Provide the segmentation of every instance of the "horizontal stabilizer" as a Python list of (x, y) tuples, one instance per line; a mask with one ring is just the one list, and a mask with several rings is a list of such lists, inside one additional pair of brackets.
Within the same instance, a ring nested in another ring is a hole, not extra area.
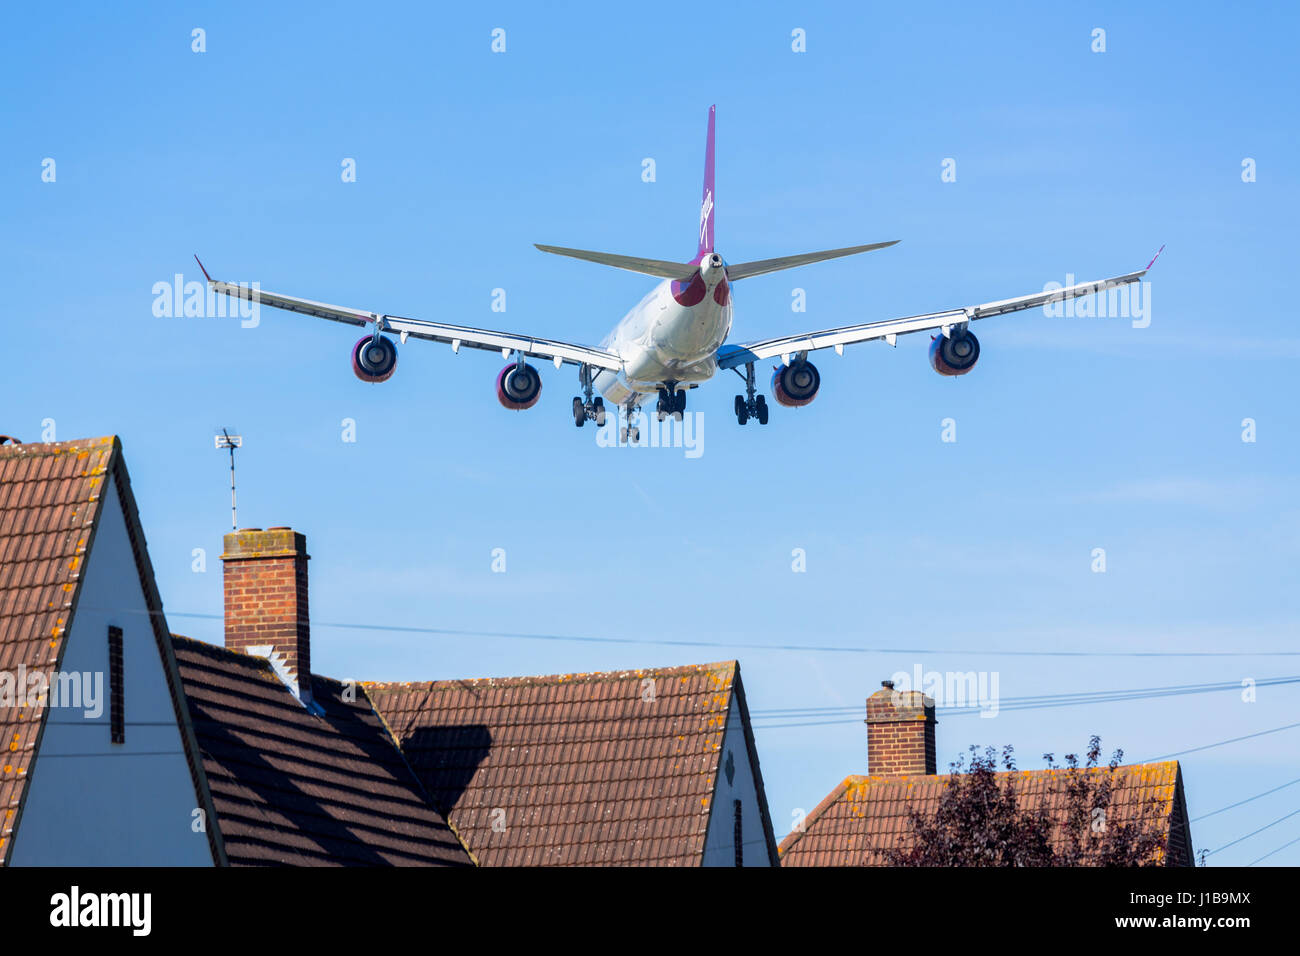
[(856, 254), (888, 247), (895, 244), (900, 240), (895, 240), (864, 245), (828, 250), (736, 264), (728, 264), (726, 270), (728, 278), (733, 281), (754, 276), (792, 268), (815, 262)]
[(610, 266), (645, 275), (683, 280), (691, 277), (697, 272), (697, 266), (692, 263), (678, 263), (669, 261), (620, 255), (601, 252), (535, 244), (539, 250), (548, 253), (566, 256)]

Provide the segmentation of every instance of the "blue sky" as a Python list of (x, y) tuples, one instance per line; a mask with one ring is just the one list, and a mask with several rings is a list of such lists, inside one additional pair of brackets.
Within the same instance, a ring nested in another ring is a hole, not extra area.
[[(220, 614), (220, 540), (229, 523), (226, 460), (211, 447), (215, 428), (238, 429), (241, 526), (291, 525), (309, 536), (315, 669), (340, 678), (419, 679), (584, 671), (740, 658), (751, 710), (855, 706), (897, 670), (996, 671), (1003, 698), (1295, 675), (1300, 614), (1295, 366), (1300, 344), (1289, 314), (1298, 200), (1293, 12), (1224, 12), (1218, 6), (965, 9), (759, 4), (728, 12), (682, 3), (645, 8), (316, 4), (298, 11), (241, 3), (14, 9), (4, 41), (0, 230), (8, 300), (0, 430), (27, 439), (121, 435), (172, 630), (219, 642)], [(391, 382), (369, 387), (349, 374), (350, 329), (267, 309), (254, 329), (228, 319), (153, 316), (153, 283), (196, 278), (195, 251), (216, 275), (279, 292), (388, 312), (595, 343), (649, 287), (646, 278), (540, 254), (533, 241), (673, 259), (693, 252), (706, 111), (718, 103), (717, 246), (731, 262), (896, 238), (898, 247), (741, 284), (733, 336), (740, 340), (972, 304), (1141, 268), (1163, 242), (1169, 247), (1151, 274), (1151, 322), (1025, 314), (979, 323), (983, 357), (972, 375), (945, 380), (928, 369), (923, 335), (818, 359), (824, 388), (807, 409), (774, 409), (769, 427), (735, 425), (730, 375), (691, 393), (705, 427), (700, 458), (675, 449), (605, 448), (568, 418), (575, 373), (546, 367), (540, 405), (514, 414), (494, 402), (495, 357), (411, 341)], [(1025, 768), (1085, 744), (1089, 733), (1141, 760), (1295, 723), (1295, 686), (1278, 686), (1245, 703), (1237, 692), (939, 719), (941, 767), (973, 744), (1014, 744)], [(847, 775), (866, 770), (861, 716), (822, 726), (756, 730), (777, 835)], [(1300, 777), (1300, 728), (1181, 757), (1192, 818)], [(1300, 807), (1300, 784), (1192, 825), (1196, 849), (1215, 849)], [(1213, 864), (1245, 864), (1300, 835), (1295, 817), (1209, 857)], [(608, 643), (341, 629), (332, 622), (641, 641)], [(994, 651), (1161, 652), (1159, 657), (998, 655)], [(842, 653), (726, 645), (835, 645)], [(506, 549), (507, 573), (491, 572), (492, 548)], [(1299, 843), (1266, 862), (1300, 864)], [(807, 313), (791, 312), (792, 288), (806, 290)], [(506, 314), (491, 312), (494, 288), (507, 290)], [(941, 442), (942, 419), (956, 420), (957, 442)], [(506, 53), (490, 52), (495, 27), (506, 29)], [(791, 52), (793, 29), (806, 30), (807, 53)], [(206, 30), (206, 53), (191, 52), (193, 28)], [(1091, 571), (1093, 548), (1106, 549), (1106, 573)], [(957, 182), (940, 182), (944, 159), (956, 160)], [(193, 548), (206, 549), (207, 572), (191, 570)], [(343, 159), (356, 160), (357, 182), (341, 182)], [(1242, 442), (1242, 419), (1256, 420), (1257, 442)]]

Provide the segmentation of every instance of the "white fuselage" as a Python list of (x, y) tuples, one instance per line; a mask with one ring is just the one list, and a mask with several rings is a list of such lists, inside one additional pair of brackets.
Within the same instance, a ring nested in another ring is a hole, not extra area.
[(628, 404), (669, 384), (685, 387), (710, 379), (717, 370), (716, 353), (730, 332), (733, 311), (730, 285), (725, 274), (725, 264), (717, 253), (702, 254), (695, 278), (681, 281), (665, 279), (626, 315), (601, 344), (617, 353), (623, 360), (623, 372), (601, 371), (592, 382), (605, 398), (616, 404)]

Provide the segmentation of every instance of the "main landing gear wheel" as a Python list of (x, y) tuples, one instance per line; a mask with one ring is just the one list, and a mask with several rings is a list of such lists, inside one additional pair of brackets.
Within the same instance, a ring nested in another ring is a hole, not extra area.
[(755, 375), (753, 363), (746, 363), (744, 377), (746, 394), (735, 396), (734, 409), (738, 423), (743, 426), (752, 418), (756, 418), (760, 425), (767, 425), (769, 418), (769, 412), (765, 397), (756, 393)]
[(594, 421), (597, 427), (603, 428), (606, 423), (606, 413), (602, 397), (597, 397), (586, 402), (579, 397), (574, 397), (572, 408), (575, 427), (583, 427), (586, 421)]
[(574, 397), (572, 408), (575, 427), (583, 427), (586, 421), (594, 421), (597, 426), (603, 428), (606, 423), (606, 417), (603, 398), (598, 396), (594, 396), (593, 372), (589, 366), (583, 364), (579, 371), (579, 379), (585, 397)]
[(606, 416), (603, 398), (598, 396), (594, 396), (593, 372), (590, 366), (582, 365), (579, 371), (579, 379), (585, 397), (574, 397), (572, 408), (575, 427), (583, 427), (586, 421), (594, 421), (597, 426), (603, 428), (606, 423)]

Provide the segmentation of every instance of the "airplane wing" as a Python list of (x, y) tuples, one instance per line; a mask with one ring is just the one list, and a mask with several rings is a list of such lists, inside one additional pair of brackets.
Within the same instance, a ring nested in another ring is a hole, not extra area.
[(1163, 250), (1163, 245), (1143, 270), (1111, 278), (1076, 284), (1068, 287), (967, 307), (915, 316), (880, 321), (721, 347), (716, 354), (720, 368), (735, 368), (748, 363), (779, 356), (788, 363), (790, 355), (832, 347), (841, 350), (846, 345), (881, 339), (893, 345), (897, 336), (914, 332), (941, 329), (945, 331), (978, 319), (1030, 309), (1128, 284), (1140, 280), (1150, 269)]
[(327, 304), (212, 279), (200, 261), (200, 266), (211, 289), (215, 292), (290, 311), (360, 327), (378, 323), (381, 330), (397, 333), (403, 342), (410, 337), (449, 344), (457, 353), (462, 346), (481, 350), (501, 352), (507, 358), (514, 352), (550, 360), (556, 364), (588, 365), (613, 371), (620, 371), (623, 363), (617, 354), (606, 349), (525, 335), (442, 323), (419, 319), (395, 316)]

